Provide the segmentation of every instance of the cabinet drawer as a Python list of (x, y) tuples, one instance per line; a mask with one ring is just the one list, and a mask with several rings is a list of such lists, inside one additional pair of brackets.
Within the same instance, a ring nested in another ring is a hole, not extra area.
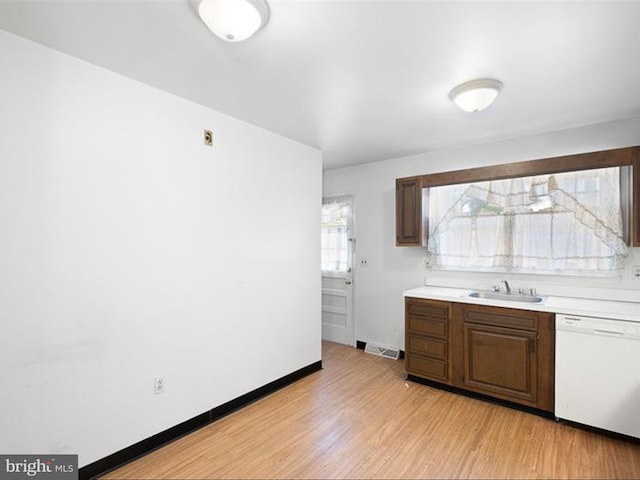
[(464, 310), (464, 321), (468, 323), (472, 323), (522, 329), (535, 331), (538, 327), (538, 316), (537, 312), (510, 309), (493, 307), (466, 307)]
[(407, 326), (409, 331), (438, 337), (447, 338), (447, 322), (438, 320), (427, 319), (422, 317), (410, 316), (407, 319)]
[(425, 316), (434, 319), (447, 320), (449, 317), (449, 312), (450, 304), (446, 302), (433, 301), (410, 298), (406, 298), (405, 312), (409, 315), (414, 315)]
[(420, 336), (408, 335), (407, 338), (407, 350), (416, 352), (421, 354), (446, 360), (447, 358), (447, 352), (448, 346), (447, 341), (421, 337)]
[(406, 357), (406, 362), (405, 367), (408, 373), (417, 375), (423, 377), (444, 381), (448, 381), (448, 365), (446, 361), (438, 360), (424, 357), (413, 354), (408, 354)]

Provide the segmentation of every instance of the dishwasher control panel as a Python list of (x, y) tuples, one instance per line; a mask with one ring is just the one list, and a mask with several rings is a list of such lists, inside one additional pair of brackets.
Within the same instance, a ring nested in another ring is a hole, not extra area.
[(640, 339), (640, 324), (635, 322), (592, 317), (570, 315), (564, 314), (556, 314), (556, 330), (577, 332), (586, 334), (618, 336), (635, 339)]

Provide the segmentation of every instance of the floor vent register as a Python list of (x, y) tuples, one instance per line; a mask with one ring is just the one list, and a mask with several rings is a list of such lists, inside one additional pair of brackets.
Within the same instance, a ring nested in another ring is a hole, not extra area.
[(400, 351), (397, 349), (390, 348), (370, 343), (366, 343), (364, 351), (371, 354), (388, 358), (396, 360), (399, 358)]

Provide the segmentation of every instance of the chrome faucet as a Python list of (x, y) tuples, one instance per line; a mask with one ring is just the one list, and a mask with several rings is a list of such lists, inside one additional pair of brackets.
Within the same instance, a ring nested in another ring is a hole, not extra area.
[(511, 293), (511, 288), (507, 280), (503, 280), (500, 282), (504, 284), (506, 293)]

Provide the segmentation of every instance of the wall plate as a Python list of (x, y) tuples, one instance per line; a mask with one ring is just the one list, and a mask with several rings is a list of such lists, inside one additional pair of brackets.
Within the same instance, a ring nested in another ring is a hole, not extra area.
[(213, 144), (213, 134), (211, 130), (204, 130), (204, 144), (208, 146), (212, 146)]

